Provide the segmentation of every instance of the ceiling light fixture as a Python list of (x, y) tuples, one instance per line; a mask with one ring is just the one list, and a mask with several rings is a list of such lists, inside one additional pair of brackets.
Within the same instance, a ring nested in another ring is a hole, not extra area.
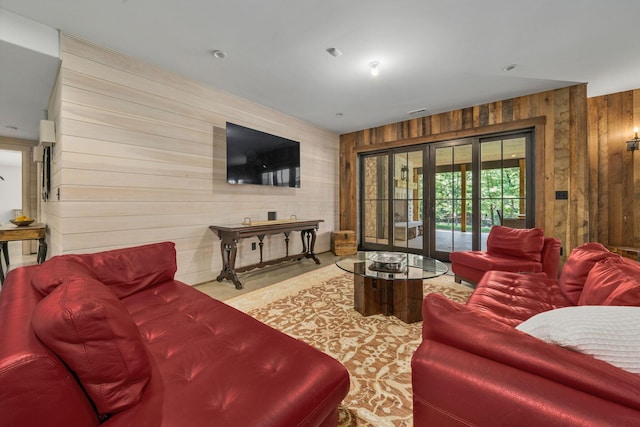
[(332, 47), (333, 48), (329, 48), (325, 50), (330, 54), (335, 57), (338, 57), (342, 55), (342, 53), (339, 49)]
[(369, 63), (370, 72), (373, 77), (379, 75), (379, 70), (380, 62), (378, 61), (373, 61)]
[(426, 108), (425, 107), (421, 107), (423, 108), (416, 109), (408, 112), (408, 115), (412, 115), (420, 113), (426, 112)]
[(227, 57), (227, 53), (225, 51), (219, 50), (212, 50), (211, 53), (215, 58), (220, 59), (224, 59)]
[(519, 66), (516, 64), (511, 64), (504, 67), (503, 66), (503, 71), (508, 72), (510, 72), (516, 69)]

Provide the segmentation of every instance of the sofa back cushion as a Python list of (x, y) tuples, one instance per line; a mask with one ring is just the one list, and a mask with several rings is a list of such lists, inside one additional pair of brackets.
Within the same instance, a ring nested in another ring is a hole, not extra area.
[(110, 289), (94, 279), (85, 276), (65, 280), (38, 304), (33, 314), (32, 322), (35, 333), (75, 373), (100, 415), (112, 414), (134, 405), (139, 401), (150, 378), (149, 358), (138, 329), (120, 301)]
[(124, 298), (141, 290), (173, 279), (177, 270), (175, 244), (171, 241), (88, 254), (73, 254), (57, 256), (52, 258), (40, 266), (32, 279), (32, 284), (41, 294), (46, 295), (62, 283), (63, 278), (82, 276), (93, 278), (110, 287), (120, 299)]
[(601, 261), (594, 265), (587, 277), (578, 304), (583, 305), (630, 306), (640, 306), (640, 264), (633, 262), (627, 262), (622, 258), (611, 257)]
[(594, 242), (587, 243), (573, 249), (562, 269), (559, 279), (559, 285), (563, 293), (574, 305), (578, 304), (585, 282), (590, 271), (597, 262), (610, 257), (615, 258), (620, 258), (619, 256), (607, 250), (607, 248), (599, 243)]
[(543, 230), (539, 228), (525, 229), (516, 229), (500, 226), (492, 227), (487, 239), (487, 251), (489, 255), (504, 256), (509, 256), (519, 258), (523, 258), (541, 263), (541, 254), (544, 243), (544, 234)]

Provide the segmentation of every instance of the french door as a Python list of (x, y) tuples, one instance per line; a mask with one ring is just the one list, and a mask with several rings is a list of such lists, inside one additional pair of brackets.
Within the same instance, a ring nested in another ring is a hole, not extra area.
[(516, 133), (427, 144), (362, 155), (360, 167), (360, 245), (363, 249), (399, 251), (417, 253), (447, 261), (451, 251), (484, 249), (490, 226), (500, 224), (516, 228), (534, 227), (533, 178), (533, 140), (531, 130)]

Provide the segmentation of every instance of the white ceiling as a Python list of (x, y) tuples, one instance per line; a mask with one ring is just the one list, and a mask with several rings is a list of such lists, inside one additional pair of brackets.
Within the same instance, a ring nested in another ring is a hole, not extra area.
[[(315, 0), (194, 0), (183, 2), (167, 0), (0, 0), (1, 8), (62, 31), (130, 55), (338, 133), (342, 133), (570, 85), (587, 81), (589, 97), (640, 88), (640, 0), (448, 0)], [(368, 73), (368, 63), (380, 60), (380, 75), (373, 79)], [(229, 55), (223, 60), (215, 59), (209, 51), (221, 48)], [(1, 56), (1, 73), (18, 73)], [(21, 89), (20, 96), (27, 98), (31, 90), (43, 90), (36, 84)], [(325, 51), (332, 46), (344, 53), (335, 58)], [(7, 118), (0, 116), (0, 134), (5, 133)], [(426, 112), (410, 117), (407, 112), (426, 107)], [(519, 64), (513, 72), (502, 71), (508, 64)], [(33, 118), (37, 137), (37, 118)], [(47, 106), (38, 104), (39, 112)]]

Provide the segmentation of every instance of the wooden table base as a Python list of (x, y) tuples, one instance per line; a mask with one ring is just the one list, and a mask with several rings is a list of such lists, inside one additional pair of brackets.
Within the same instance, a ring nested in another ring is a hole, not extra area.
[(354, 274), (354, 309), (364, 316), (379, 314), (388, 316), (392, 315), (407, 323), (414, 323), (422, 320), (423, 279), (389, 279), (366, 277)]

